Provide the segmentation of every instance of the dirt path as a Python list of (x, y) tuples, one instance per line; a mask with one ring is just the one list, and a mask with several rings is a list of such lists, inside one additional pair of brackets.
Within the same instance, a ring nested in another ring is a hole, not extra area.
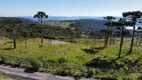
[[(6, 76), (8, 76), (15, 79), (31, 80), (76, 80), (74, 78), (70, 77), (65, 77), (57, 76), (46, 73), (37, 72), (33, 73), (27, 73), (23, 71), (26, 69), (22, 68), (20, 68), (16, 67), (18, 68), (13, 68), (10, 66), (0, 65), (0, 74)], [(94, 79), (89, 79), (82, 78), (82, 79), (79, 80), (96, 80)]]
[(9, 76), (13, 78), (21, 78), (25, 80), (74, 80), (74, 78), (68, 77), (55, 76), (50, 74), (37, 72), (33, 73), (25, 73), (23, 68), (13, 68), (10, 66), (8, 66), (0, 65), (0, 73), (3, 75)]

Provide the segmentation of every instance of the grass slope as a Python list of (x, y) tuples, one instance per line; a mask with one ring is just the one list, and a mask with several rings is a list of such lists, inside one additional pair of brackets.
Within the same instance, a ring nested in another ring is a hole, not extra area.
[[(13, 46), (12, 45), (11, 43), (6, 43), (10, 41), (10, 40), (5, 38), (1, 40), (0, 41), (0, 54), (22, 57), (30, 57), (38, 59), (42, 61), (51, 61), (57, 63), (60, 59), (64, 59), (65, 60), (64, 64), (69, 65), (84, 67), (89, 68), (88, 72), (91, 68), (91, 73), (97, 77), (100, 78), (107, 80), (105, 79), (107, 78), (108, 80), (112, 78), (120, 80), (127, 79), (133, 80), (138, 79), (138, 77), (142, 76), (142, 67), (141, 69), (142, 61), (142, 46), (134, 46), (134, 51), (130, 54), (132, 55), (126, 55), (128, 51), (130, 43), (130, 39), (125, 39), (123, 48), (121, 57), (123, 58), (117, 59), (117, 55), (119, 48), (119, 40), (121, 39), (117, 39), (117, 43), (116, 41), (115, 45), (112, 45), (104, 49), (100, 49), (103, 45), (103, 40), (101, 39), (97, 39), (95, 43), (94, 41), (96, 40), (92, 39), (76, 39), (77, 43), (71, 44), (67, 44), (53, 45), (45, 44), (41, 46), (39, 43), (35, 43), (39, 40), (40, 42), (40, 39), (36, 39), (35, 42), (32, 42), (32, 39), (28, 40), (28, 45), (27, 43), (26, 47), (23, 41), (19, 41), (17, 44), (17, 49), (11, 50), (7, 50), (9, 49)], [(66, 70), (64, 66), (54, 65), (55, 66), (49, 66), (49, 72), (50, 72), (54, 74), (60, 70)], [(78, 70), (73, 73), (74, 69), (70, 69), (72, 70), (70, 73), (74, 74), (74, 75), (79, 73)], [(45, 70), (44, 68), (41, 70)], [(94, 52), (99, 51), (96, 53)], [(130, 78), (134, 77), (133, 78), (133, 79)], [(69, 73), (68, 71), (66, 72)]]

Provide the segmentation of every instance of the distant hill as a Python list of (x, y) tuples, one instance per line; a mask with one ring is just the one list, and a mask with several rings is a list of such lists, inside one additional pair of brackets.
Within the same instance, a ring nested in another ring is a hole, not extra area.
[[(49, 24), (53, 26), (54, 25), (56, 25), (57, 27), (57, 25), (62, 27), (66, 27), (70, 24), (67, 23), (71, 23), (67, 21), (72, 20), (74, 21), (76, 26), (80, 27), (85, 30), (98, 31), (102, 30), (102, 29), (106, 28), (104, 25), (105, 21), (106, 22), (103, 18), (104, 17), (96, 17), (82, 16), (69, 17), (59, 16), (48, 16), (50, 17), (44, 20), (52, 21), (50, 22), (46, 22)], [(35, 21), (39, 20), (32, 17), (24, 16), (25, 17), (19, 17), (23, 19), (24, 19), (28, 20), (27, 19)], [(65, 21), (63, 20), (68, 20), (65, 22), (59, 22), (61, 21)], [(115, 19), (119, 19), (119, 17), (118, 17)], [(56, 22), (53, 21), (58, 21)], [(66, 25), (63, 25), (64, 24)]]
[[(90, 33), (91, 32), (97, 32), (95, 31), (99, 32), (101, 30), (106, 28), (106, 26), (104, 25), (106, 22), (107, 21), (102, 18), (104, 17), (86, 17), (88, 16), (84, 17), (67, 17), (53, 16), (49, 16), (49, 18), (45, 20), (49, 20), (43, 24), (46, 24), (50, 26), (59, 26), (63, 28), (64, 28), (68, 27), (70, 23), (74, 22), (74, 25), (78, 27), (79, 27), (86, 32)], [(19, 18), (25, 23), (30, 23), (34, 21), (35, 21), (39, 20), (32, 17), (28, 17), (26, 16), (24, 17), (17, 17)], [(119, 18), (118, 16), (117, 20)]]
[[(85, 33), (83, 34), (92, 34), (99, 35), (101, 30), (104, 29), (108, 28), (106, 27), (108, 26), (103, 25), (108, 21), (103, 19), (104, 18), (89, 19), (79, 19), (78, 17), (79, 20), (76, 19), (78, 18), (73, 18), (76, 20), (63, 20), (66, 18), (61, 17), (63, 18), (59, 20), (59, 18), (53, 18), (55, 19), (51, 18), (50, 17), (51, 21), (45, 21), (43, 24), (48, 27), (48, 26), (52, 27), (56, 27), (65, 28), (69, 27), (70, 23), (74, 23), (74, 25), (75, 27), (80, 27), (78, 28), (79, 30), (80, 31)], [(38, 20), (31, 17), (17, 17), (21, 19), (23, 23), (28, 25), (32, 23), (33, 22), (37, 21)], [(0, 22), (2, 18), (3, 17), (0, 17)], [(132, 33), (132, 31), (129, 32)], [(73, 19), (72, 17), (71, 19)]]
[(78, 20), (73, 24), (76, 26), (78, 26), (82, 28), (80, 29), (86, 30), (95, 31), (99, 31), (106, 28), (106, 26), (104, 25), (106, 22), (106, 20), (102, 20), (90, 19), (80, 19), (82, 20)]
[[(103, 17), (97, 17), (83, 16), (76, 16), (72, 17), (60, 16), (48, 16), (50, 17), (44, 20), (48, 20), (56, 21), (67, 20), (75, 20), (86, 19), (90, 19), (103, 20)], [(19, 18), (24, 18), (36, 21), (39, 19), (36, 19), (30, 16), (22, 16)], [(117, 17), (116, 20), (117, 20), (121, 17)]]
[(22, 19), (20, 20), (24, 23), (27, 23), (36, 22), (28, 18), (18, 17), (0, 17), (0, 21), (4, 19), (5, 18), (17, 18)]

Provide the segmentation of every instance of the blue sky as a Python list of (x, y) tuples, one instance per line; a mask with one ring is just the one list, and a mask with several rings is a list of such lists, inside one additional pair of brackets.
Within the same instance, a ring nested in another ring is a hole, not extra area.
[(121, 16), (122, 12), (131, 11), (141, 10), (142, 12), (142, 0), (0, 0), (0, 16), (32, 16), (38, 12), (38, 11), (42, 11), (46, 12), (49, 16), (105, 16), (110, 15), (117, 16)]

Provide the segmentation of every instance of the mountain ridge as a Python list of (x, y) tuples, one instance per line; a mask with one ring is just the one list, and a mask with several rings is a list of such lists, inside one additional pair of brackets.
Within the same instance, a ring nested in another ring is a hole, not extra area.
[[(87, 19), (93, 19), (100, 20), (104, 20), (103, 16), (98, 17), (92, 16), (74, 16), (70, 17), (66, 16), (50, 16), (46, 19), (43, 20), (47, 20), (57, 21), (66, 20), (74, 20)], [(38, 21), (38, 19), (34, 18), (31, 16), (19, 16), (19, 18), (24, 18), (36, 21)], [(117, 20), (121, 17), (116, 17), (116, 21)]]

